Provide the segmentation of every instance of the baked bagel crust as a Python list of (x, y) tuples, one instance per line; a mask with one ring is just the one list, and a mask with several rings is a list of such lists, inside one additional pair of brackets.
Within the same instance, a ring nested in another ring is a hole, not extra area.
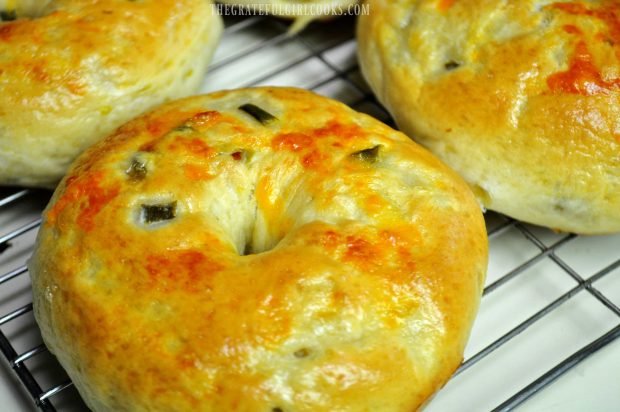
[[(33, 282), (35, 315), (47, 345), (63, 365), (89, 406), (96, 411), (413, 411), (422, 404), (457, 368), (479, 301), (486, 267), (487, 245), (481, 210), (464, 182), (429, 153), (398, 132), (335, 101), (298, 89), (260, 88), (221, 92), (171, 103), (133, 121), (85, 152), (59, 186), (45, 213), (30, 270)], [(252, 115), (237, 108), (250, 103)]]
[(360, 18), (358, 27), (359, 53), (363, 73), (380, 100), (387, 106), (402, 130), (431, 150), (463, 176), (486, 207), (525, 221), (567, 231), (583, 233), (606, 233), (620, 230), (620, 3), (616, 1), (578, 2), (474, 0), (369, 0), (370, 14)]
[(0, 23), (0, 184), (53, 187), (66, 171), (69, 165), (81, 151), (131, 118), (164, 101), (189, 95), (200, 85), (223, 26), (221, 19), (207, 0), (146, 0), (140, 1), (112, 0), (68, 0), (42, 1), (35, 4), (24, 0), (10, 2), (11, 12), (26, 13), (32, 17)]

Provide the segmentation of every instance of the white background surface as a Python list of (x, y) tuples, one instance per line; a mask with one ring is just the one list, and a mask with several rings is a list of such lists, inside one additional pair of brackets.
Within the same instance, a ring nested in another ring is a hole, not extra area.
[[(579, 284), (561, 265), (568, 267), (585, 279), (620, 261), (620, 235), (603, 237), (574, 237), (510, 221), (491, 212), (487, 217), (488, 228), (491, 233), (488, 286), (516, 269), (510, 279), (485, 296), (464, 358), (470, 358)], [(255, 18), (228, 28), (201, 92), (256, 84), (290, 85), (315, 89), (319, 93), (344, 101), (358, 110), (365, 111), (383, 120), (388, 120), (386, 113), (369, 98), (369, 92), (357, 69), (351, 19), (346, 19), (312, 26), (299, 37), (286, 37), (280, 24), (266, 18)], [(620, 324), (620, 318), (583, 288), (560, 305), (454, 378), (427, 407), (427, 412), (489, 411), (575, 352)], [(518, 408), (519, 411), (580, 412), (620, 411), (620, 340), (616, 340), (575, 368)], [(37, 218), (48, 194), (34, 194), (0, 209), (0, 237)], [(0, 411), (34, 411), (33, 404), (13, 376), (6, 362), (0, 362)], [(1, 327), (19, 354), (41, 343), (32, 315), (28, 314)], [(0, 286), (0, 316), (31, 301), (28, 277), (26, 273)], [(11, 241), (12, 247), (0, 256), (0, 275), (22, 266), (31, 252), (35, 231), (31, 231)], [(48, 354), (41, 354), (26, 362), (44, 390), (62, 383), (66, 378)], [(620, 268), (615, 268), (593, 284), (594, 288), (616, 305), (620, 305)], [(72, 388), (52, 398), (59, 411), (81, 410), (85, 408)]]

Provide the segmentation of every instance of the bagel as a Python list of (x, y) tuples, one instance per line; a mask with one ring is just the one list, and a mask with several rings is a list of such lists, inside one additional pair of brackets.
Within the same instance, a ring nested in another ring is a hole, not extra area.
[(359, 56), (362, 70), (372, 89), (394, 117), (399, 128), (428, 148), (465, 178), (485, 207), (524, 221), (568, 232), (597, 234), (620, 231), (620, 3), (616, 1), (578, 2), (507, 1), (446, 0), (369, 0), (370, 14), (361, 17), (358, 24)]
[(0, 0), (0, 15), (6, 22), (0, 22), (0, 185), (54, 187), (78, 154), (87, 147), (133, 117), (167, 100), (186, 96), (194, 92), (203, 80), (206, 69), (224, 25), (208, 0), (143, 0), (139, 1), (113, 0), (86, 0), (16, 1)]
[(249, 13), (261, 14), (265, 12), (279, 17), (293, 19), (295, 19), (289, 31), (291, 33), (299, 32), (314, 20), (328, 19), (337, 14), (339, 15), (349, 11), (349, 7), (357, 4), (359, 0), (303, 0), (299, 1), (291, 0), (219, 0), (220, 3), (237, 6), (248, 9)]
[(47, 209), (29, 268), (33, 283), (34, 312), (46, 344), (59, 360), (93, 411), (411, 411), (421, 405), (457, 368), (480, 298), (486, 266), (487, 244), (481, 209), (464, 182), (429, 153), (398, 132), (335, 101), (298, 89), (259, 88), (220, 92), (170, 103), (125, 125), (81, 155), (57, 189)]

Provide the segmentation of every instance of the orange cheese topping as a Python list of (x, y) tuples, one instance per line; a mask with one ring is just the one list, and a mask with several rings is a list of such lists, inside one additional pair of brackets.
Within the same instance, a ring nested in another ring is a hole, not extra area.
[(186, 164), (184, 167), (184, 172), (186, 177), (191, 180), (209, 180), (214, 178), (215, 176), (211, 174), (208, 170), (205, 169), (205, 166), (197, 164)]
[[(48, 212), (47, 217), (48, 224), (54, 225), (58, 217), (69, 205), (82, 201), (81, 210), (76, 220), (79, 227), (85, 231), (93, 230), (95, 218), (104, 207), (108, 203), (118, 195), (119, 191), (118, 187), (101, 187), (100, 182), (104, 176), (104, 172), (100, 171), (98, 172), (86, 173), (83, 177), (76, 179), (71, 179), (67, 180), (65, 192), (63, 196), (57, 201), (52, 209)], [(85, 203), (82, 199), (86, 199)]]
[(437, 7), (439, 11), (444, 12), (448, 11), (454, 4), (457, 1), (455, 0), (439, 0), (438, 5)]
[(593, 58), (584, 41), (580, 41), (577, 45), (568, 70), (564, 72), (557, 73), (551, 76), (547, 79), (547, 83), (551, 91), (555, 93), (565, 93), (587, 95), (606, 94), (611, 90), (618, 90), (620, 87), (620, 79), (615, 79), (608, 81), (603, 79), (600, 72), (593, 62)]
[[(584, 40), (580, 40), (575, 47), (574, 53), (567, 71), (553, 74), (546, 81), (552, 93), (562, 93), (588, 95), (607, 94), (612, 90), (618, 90), (620, 86), (620, 79), (605, 80), (595, 64), (593, 56)], [(572, 15), (581, 15), (593, 17), (602, 20), (608, 27), (607, 40), (614, 45), (620, 43), (620, 21), (618, 17), (619, 5), (609, 5), (596, 9), (589, 9), (582, 3), (554, 3), (550, 7)], [(566, 25), (562, 28), (568, 33), (583, 36), (583, 32), (577, 27), (573, 25)], [(616, 54), (620, 60), (620, 48), (616, 48)], [(596, 38), (601, 40), (600, 35)]]
[(176, 147), (180, 146), (188, 152), (201, 157), (210, 158), (216, 156), (216, 151), (207, 144), (203, 139), (197, 138), (189, 139), (181, 138), (176, 140), (170, 147)]
[(313, 150), (308, 154), (303, 157), (302, 161), (302, 165), (307, 169), (319, 169), (327, 161), (331, 158), (318, 150)]
[(164, 137), (175, 128), (185, 125), (201, 129), (210, 127), (223, 121), (224, 117), (218, 112), (214, 111), (200, 112), (200, 113), (180, 111), (170, 111), (152, 118), (147, 122), (146, 129), (154, 139), (144, 144), (140, 149), (142, 151), (153, 151)]
[[(606, 25), (608, 29), (608, 34), (610, 42), (616, 45), (620, 44), (620, 6), (616, 4), (614, 5), (606, 5), (599, 8), (591, 10), (581, 3), (555, 3), (550, 6), (563, 11), (566, 13), (573, 15), (581, 15), (593, 17), (602, 20)], [(616, 54), (620, 60), (620, 48), (616, 47)]]
[(208, 284), (213, 274), (221, 270), (223, 266), (215, 261), (208, 258), (205, 254), (195, 250), (182, 250), (178, 251), (168, 251), (165, 257), (160, 254), (147, 256), (145, 266), (152, 282), (159, 288), (163, 290), (171, 290), (198, 291), (208, 287)]
[(583, 15), (595, 17), (604, 21), (614, 36), (615, 37), (620, 35), (620, 21), (618, 18), (618, 13), (620, 10), (620, 6), (616, 5), (605, 5), (595, 9), (588, 9), (583, 3), (571, 3), (559, 2), (551, 5), (551, 7), (562, 11), (572, 15)]
[(10, 41), (13, 33), (15, 30), (17, 26), (13, 23), (10, 23), (6, 24), (0, 25), (0, 40), (6, 42)]
[(201, 112), (194, 115), (189, 121), (192, 125), (199, 128), (202, 127), (208, 127), (221, 121), (223, 117), (220, 112), (214, 111), (204, 111), (206, 112)]
[(577, 27), (573, 25), (566, 25), (564, 26), (563, 27), (564, 31), (565, 31), (570, 34), (578, 34), (580, 35), (584, 33)]
[(275, 150), (287, 150), (295, 153), (300, 152), (306, 152), (301, 159), (301, 163), (305, 169), (317, 169), (324, 165), (327, 160), (332, 158), (319, 150), (319, 146), (324, 145), (316, 143), (318, 139), (331, 138), (336, 141), (331, 146), (340, 147), (340, 141), (366, 137), (367, 133), (362, 128), (355, 124), (344, 124), (337, 121), (333, 120), (328, 122), (325, 126), (312, 130), (306, 133), (283, 133), (274, 137), (271, 142), (271, 147)]
[(286, 232), (292, 224), (291, 219), (282, 212), (286, 209), (283, 196), (274, 195), (274, 190), (275, 183), (270, 176), (266, 175), (259, 179), (255, 192), (258, 209), (268, 223), (272, 234), (279, 238), (283, 237)]
[(180, 111), (171, 111), (155, 117), (149, 120), (146, 126), (147, 131), (154, 137), (160, 137), (175, 127), (178, 126), (192, 116), (192, 113)]
[(339, 139), (349, 139), (358, 138), (366, 136), (366, 134), (362, 128), (355, 124), (348, 123), (346, 124), (333, 120), (328, 122), (326, 126), (320, 128), (313, 131), (313, 134), (318, 137), (328, 137), (326, 136), (336, 137)]
[(271, 147), (275, 150), (287, 150), (292, 152), (296, 152), (313, 147), (314, 143), (314, 139), (310, 136), (302, 133), (284, 133), (278, 135), (274, 137), (271, 143)]
[(323, 154), (318, 148), (316, 143), (316, 139), (325, 136), (317, 133), (320, 129), (316, 130), (312, 131), (312, 135), (301, 133), (286, 133), (278, 135), (272, 139), (271, 145), (274, 150), (285, 150), (296, 153), (304, 151), (309, 153), (303, 155), (301, 162), (302, 166), (307, 169), (317, 169), (330, 157)]

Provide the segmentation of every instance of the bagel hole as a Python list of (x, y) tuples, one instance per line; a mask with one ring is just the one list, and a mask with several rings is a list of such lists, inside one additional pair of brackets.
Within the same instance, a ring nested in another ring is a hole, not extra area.
[(247, 242), (244, 247), (242, 256), (247, 256), (253, 254), (252, 246), (250, 242)]
[(284, 237), (284, 235), (280, 236), (269, 236), (268, 238), (264, 238), (259, 236), (258, 239), (252, 232), (251, 238), (245, 242), (242, 248), (238, 250), (241, 256), (257, 255), (268, 252), (276, 248)]
[(271, 412), (284, 412), (282, 408), (280, 407), (276, 407), (272, 408)]
[(259, 239), (256, 244), (253, 238), (249, 238), (245, 243), (239, 251), (241, 256), (245, 256), (256, 255), (268, 252), (277, 246), (281, 240), (281, 238), (274, 239), (267, 242), (261, 242)]

